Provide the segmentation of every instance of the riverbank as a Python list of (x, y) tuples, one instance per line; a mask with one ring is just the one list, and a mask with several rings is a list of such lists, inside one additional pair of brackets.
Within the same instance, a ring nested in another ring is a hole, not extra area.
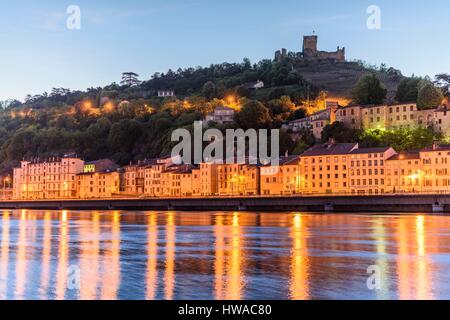
[(213, 198), (181, 198), (129, 199), (75, 200), (65, 200), (15, 201), (0, 202), (0, 209), (72, 210), (127, 210), (194, 211), (272, 211), (276, 212), (287, 211), (324, 212), (397, 212), (450, 213), (450, 195), (411, 195), (349, 196), (307, 196), (287, 197), (259, 197), (225, 198), (221, 197)]

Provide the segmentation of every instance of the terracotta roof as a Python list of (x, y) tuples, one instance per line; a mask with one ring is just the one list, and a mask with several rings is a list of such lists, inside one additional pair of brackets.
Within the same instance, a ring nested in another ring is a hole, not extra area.
[(282, 157), (280, 158), (279, 163), (281, 165), (295, 165), (299, 163), (300, 161), (300, 156), (296, 155), (291, 155), (293, 156)]
[(378, 153), (383, 153), (392, 148), (390, 147), (381, 147), (379, 148), (359, 148), (352, 151), (351, 154), (361, 154)]
[(235, 110), (231, 108), (226, 106), (219, 106), (214, 109), (215, 110), (222, 110), (233, 111)]
[(424, 148), (426, 149), (421, 150), (421, 152), (431, 152), (446, 151), (450, 151), (450, 145), (441, 145), (443, 146), (437, 145), (439, 146)]
[(338, 155), (349, 154), (355, 149), (358, 147), (358, 143), (340, 143), (336, 144), (328, 144), (318, 145), (314, 146), (306, 151), (300, 156), (302, 157), (316, 156), (327, 155)]
[(116, 171), (121, 167), (116, 164), (116, 163), (109, 159), (103, 159), (99, 160), (87, 162), (86, 161), (85, 165), (95, 165), (95, 172), (98, 173), (103, 173)]
[(409, 152), (411, 153), (406, 153), (398, 154), (394, 155), (388, 159), (387, 160), (387, 161), (406, 160), (418, 160), (420, 159), (420, 155), (419, 152)]

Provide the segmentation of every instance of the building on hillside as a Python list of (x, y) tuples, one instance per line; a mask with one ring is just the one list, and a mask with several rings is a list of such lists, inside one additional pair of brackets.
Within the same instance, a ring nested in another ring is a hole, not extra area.
[(162, 98), (170, 97), (174, 97), (175, 95), (175, 91), (173, 90), (158, 90), (158, 97), (164, 97)]
[(77, 194), (79, 199), (104, 198), (110, 198), (114, 196), (120, 195), (121, 187), (122, 173), (119, 171), (120, 167), (111, 160), (107, 159), (99, 160), (85, 163), (83, 173), (77, 174)]
[(321, 140), (323, 128), (334, 122), (336, 118), (335, 114), (336, 112), (336, 108), (334, 104), (330, 104), (328, 108), (319, 111), (314, 113), (307, 117), (289, 122), (285, 128), (291, 129), (293, 132), (297, 132), (303, 129), (310, 129), (317, 140)]
[(361, 106), (346, 106), (348, 107), (343, 107), (338, 109), (335, 114), (336, 116), (335, 120), (338, 122), (344, 123), (346, 127), (357, 129), (361, 129), (362, 127), (362, 121)]
[(213, 122), (217, 123), (222, 124), (230, 123), (234, 121), (234, 116), (235, 112), (232, 108), (224, 106), (220, 106), (215, 108), (213, 112), (207, 115), (206, 116), (204, 120), (204, 121), (207, 126), (209, 122)]
[(304, 118), (295, 120), (287, 123), (284, 127), (296, 132), (302, 129), (310, 129), (318, 141), (321, 138), (324, 127), (335, 122), (339, 122), (344, 123), (346, 127), (357, 129), (375, 129), (386, 130), (411, 129), (419, 127), (432, 128), (436, 131), (441, 133), (445, 136), (450, 136), (450, 110), (443, 106), (434, 109), (426, 110), (418, 110), (416, 104), (412, 103), (405, 103), (407, 104), (368, 106), (349, 106), (336, 108), (335, 105), (329, 104), (327, 108)]
[(302, 192), (301, 187), (300, 160), (300, 156), (289, 156), (285, 157), (281, 157), (278, 166), (267, 165), (260, 168), (260, 194), (265, 196), (270, 195), (288, 195), (299, 194)]
[(14, 169), (13, 186), (13, 195), (14, 199), (27, 200), (54, 199), (72, 199), (77, 197), (77, 189), (76, 176), (83, 171), (84, 161), (73, 155), (65, 155), (62, 157), (54, 157), (44, 160), (36, 159), (29, 161), (22, 161), (20, 167)]
[(243, 86), (248, 89), (251, 90), (258, 90), (264, 88), (264, 82), (260, 80), (257, 80), (257, 81), (245, 83)]

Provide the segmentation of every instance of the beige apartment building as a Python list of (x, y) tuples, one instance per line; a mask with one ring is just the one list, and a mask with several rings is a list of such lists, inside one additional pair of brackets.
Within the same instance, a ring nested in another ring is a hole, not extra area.
[(124, 167), (124, 172), (123, 193), (126, 195), (131, 195), (129, 196), (138, 195), (144, 195), (145, 170), (146, 164), (144, 161), (140, 161), (135, 164), (131, 164)]
[(248, 164), (217, 164), (218, 193), (218, 194), (226, 196), (247, 195), (258, 195), (260, 188), (259, 181), (260, 183), (260, 177), (259, 166)]
[(22, 161), (20, 167), (14, 169), (13, 188), (13, 195), (14, 199), (29, 200), (54, 199), (72, 199), (77, 197), (77, 182), (76, 178), (78, 174), (83, 172), (84, 161), (73, 155), (65, 155), (63, 158), (55, 157), (45, 160), (41, 160), (37, 159), (29, 161)]
[(358, 194), (363, 195), (380, 194), (385, 192), (385, 161), (397, 153), (391, 148), (359, 148), (358, 143), (342, 143), (338, 144), (330, 142), (323, 145), (316, 145), (301, 155), (301, 191), (305, 194)]
[(119, 166), (109, 159), (99, 160), (85, 163), (83, 173), (77, 174), (77, 194), (80, 199), (109, 198), (119, 195), (121, 190), (121, 172), (119, 172)]
[(217, 195), (218, 191), (218, 175), (217, 171), (218, 165), (217, 163), (211, 161), (207, 161), (200, 164), (200, 181), (201, 189), (200, 196), (212, 196)]
[(386, 160), (385, 173), (386, 171), (386, 193), (408, 193), (423, 192), (423, 182), (424, 174), (422, 161), (419, 152), (414, 153), (401, 153), (393, 156)]
[(332, 193), (345, 194), (349, 192), (349, 173), (350, 155), (352, 151), (358, 148), (358, 143), (342, 143), (338, 144), (331, 142), (326, 144), (314, 146), (301, 155), (301, 176), (302, 174), (301, 185), (302, 193), (307, 194), (330, 194)]
[(439, 193), (445, 193), (450, 191), (450, 146), (440, 146), (434, 143), (433, 147), (425, 149), (420, 151), (420, 156), (422, 164), (422, 170), (419, 175), (422, 182), (422, 192)]
[(164, 170), (161, 174), (162, 197), (189, 197), (196, 196), (200, 195), (200, 188), (199, 169), (195, 169), (190, 165), (173, 165)]
[(278, 166), (264, 166), (260, 167), (260, 195), (290, 195), (302, 193), (301, 182), (302, 177), (300, 171), (300, 156), (289, 156), (281, 158)]
[(146, 196), (155, 197), (162, 196), (164, 192), (163, 193), (163, 189), (161, 180), (162, 178), (162, 174), (171, 163), (170, 159), (153, 159), (145, 163), (144, 170), (144, 193)]
[(358, 148), (351, 151), (349, 155), (349, 186), (351, 194), (367, 195), (378, 194), (382, 194), (386, 192), (385, 182), (386, 184), (385, 169), (386, 160), (397, 154), (393, 148), (387, 147), (382, 148)]
[(418, 110), (416, 103), (404, 103), (406, 104), (363, 106), (329, 107), (302, 119), (298, 119), (290, 122), (285, 126), (295, 131), (306, 128), (311, 129), (316, 139), (320, 139), (324, 127), (335, 122), (343, 122), (347, 127), (357, 129), (391, 129), (414, 128), (419, 126), (426, 127), (431, 127), (445, 135), (450, 135), (450, 110), (445, 106), (440, 106), (434, 109), (428, 110)]

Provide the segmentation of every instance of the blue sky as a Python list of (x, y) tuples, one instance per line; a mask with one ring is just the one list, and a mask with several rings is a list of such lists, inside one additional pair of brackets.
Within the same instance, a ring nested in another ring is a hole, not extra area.
[[(254, 62), (264, 58), (272, 58), (275, 50), (284, 47), (294, 51), (301, 51), (301, 37), (315, 30), (319, 37), (319, 47), (324, 50), (335, 50), (338, 45), (346, 47), (348, 59), (361, 59), (374, 64), (385, 63), (400, 69), (407, 75), (434, 75), (441, 72), (450, 72), (450, 42), (448, 36), (450, 25), (448, 14), (450, 7), (448, 0), (421, 1), (349, 0), (344, 1), (330, 0), (305, 1), (301, 0), (163, 0), (130, 0), (124, 1), (106, 0), (86, 1), (27, 0), (7, 1), (1, 0), (0, 5), (0, 100), (11, 98), (23, 99), (26, 94), (35, 94), (50, 91), (52, 87), (63, 87), (73, 89), (84, 89), (91, 86), (103, 86), (119, 80), (122, 71), (134, 71), (140, 74), (141, 79), (148, 79), (154, 72), (193, 66), (224, 62), (239, 62), (246, 56)], [(381, 9), (382, 25), (381, 30), (367, 30), (367, 6), (377, 4)], [(81, 30), (70, 30), (66, 29), (67, 7), (74, 4), (81, 8)]]

